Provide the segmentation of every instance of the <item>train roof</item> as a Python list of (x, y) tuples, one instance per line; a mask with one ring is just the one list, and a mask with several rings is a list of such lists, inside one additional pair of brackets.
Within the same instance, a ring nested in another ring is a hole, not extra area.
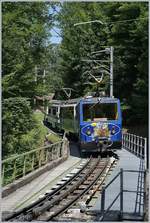
[(83, 103), (85, 102), (89, 102), (92, 103), (90, 102), (97, 103), (98, 101), (101, 102), (116, 102), (119, 100), (117, 98), (107, 97), (91, 97), (89, 98), (84, 98), (81, 100)]
[(78, 98), (66, 100), (51, 100), (50, 103), (51, 105), (56, 106), (70, 105), (74, 106), (72, 105), (76, 105), (80, 102), (84, 102), (83, 103), (89, 102), (92, 103), (90, 102), (97, 103), (98, 101), (107, 102), (117, 102), (118, 100), (117, 98), (105, 97), (88, 97), (84, 98)]
[(68, 105), (68, 107), (71, 106), (75, 106), (80, 102), (80, 98), (75, 98), (77, 99), (63, 100), (51, 100), (49, 103), (50, 105), (58, 107), (61, 106), (67, 107)]

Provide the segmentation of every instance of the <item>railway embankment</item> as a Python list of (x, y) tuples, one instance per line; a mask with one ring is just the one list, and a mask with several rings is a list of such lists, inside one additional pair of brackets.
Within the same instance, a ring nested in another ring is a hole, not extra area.
[[(32, 202), (32, 203), (12, 214), (11, 219), (10, 216), (6, 217), (7, 220), (28, 220), (34, 220), (35, 218), (38, 220), (44, 219), (54, 218), (58, 215), (63, 214), (65, 210), (66, 210), (76, 203), (76, 202), (81, 196), (89, 199), (89, 192), (87, 197), (87, 192), (91, 191), (90, 194), (94, 192), (94, 188), (104, 183), (101, 177), (104, 177), (105, 173), (107, 175), (108, 168), (110, 168), (112, 164), (112, 159), (108, 158), (101, 159), (100, 157), (98, 158), (90, 158), (89, 161), (87, 160), (81, 162), (80, 165), (78, 163), (77, 167), (70, 172), (64, 177), (61, 176), (61, 181), (60, 181), (48, 191), (44, 194), (40, 196), (37, 200)], [(47, 209), (55, 209), (49, 212), (49, 217), (47, 214)], [(46, 215), (44, 214), (46, 210)]]
[(38, 147), (29, 148), (21, 154), (17, 154), (11, 157), (6, 158), (2, 162), (3, 173), (2, 176), (2, 183), (3, 187), (2, 192), (2, 197), (8, 196), (8, 195), (16, 190), (21, 187), (29, 183), (33, 180), (41, 175), (45, 172), (50, 170), (54, 168), (63, 162), (68, 158), (69, 154), (69, 143), (66, 137), (60, 136), (46, 127), (43, 123), (43, 119), (44, 117), (40, 110), (33, 113), (35, 118), (38, 123), (38, 127), (37, 131), (40, 135), (39, 136), (39, 140), (37, 143)]
[[(26, 206), (35, 200), (36, 200), (41, 196), (48, 190), (55, 185), (57, 181), (67, 174), (67, 172), (70, 172), (72, 168), (73, 168), (77, 165), (78, 165), (81, 160), (81, 158), (74, 153), (74, 151), (78, 149), (71, 145), (71, 154), (70, 157), (67, 149), (69, 145), (67, 145), (66, 149), (66, 153), (63, 158), (56, 160), (52, 163), (52, 162), (40, 168), (36, 171), (35, 172), (27, 175), (27, 180), (25, 177), (21, 178), (16, 183), (12, 183), (12, 186), (8, 185), (2, 189), (7, 189), (3, 193), (7, 192), (7, 195), (2, 198), (3, 205), (2, 206), (2, 211), (10, 211), (12, 212)], [(22, 180), (26, 181), (23, 186), (23, 184)], [(8, 193), (9, 189), (10, 193)]]
[(46, 172), (51, 170), (53, 169), (65, 161), (68, 157), (68, 155), (64, 155), (66, 156), (62, 156), (62, 157), (57, 159), (57, 160), (52, 161), (49, 163), (28, 174), (25, 176), (18, 179), (14, 182), (8, 185), (3, 187), (2, 192), (2, 197), (5, 197), (22, 187), (29, 183), (38, 177)]
[[(64, 137), (62, 140), (55, 142), (57, 143), (50, 144), (46, 146), (32, 150), (26, 153), (21, 154), (12, 158), (7, 159), (2, 162), (3, 173), (2, 182), (3, 180), (2, 197), (5, 197), (22, 187), (29, 183), (41, 175), (53, 169), (68, 159), (69, 155), (69, 144), (68, 140)], [(8, 170), (7, 167), (10, 163), (12, 164), (9, 170), (9, 177), (10, 183), (7, 183), (8, 174)], [(21, 163), (22, 161), (22, 165), (18, 165)]]

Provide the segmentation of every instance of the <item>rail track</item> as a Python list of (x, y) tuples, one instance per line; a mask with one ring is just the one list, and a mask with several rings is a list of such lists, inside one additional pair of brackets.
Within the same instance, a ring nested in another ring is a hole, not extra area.
[[(45, 194), (45, 196), (24, 208), (10, 215), (7, 216), (2, 220), (7, 221), (44, 221), (51, 221), (65, 213), (68, 209), (74, 205), (92, 190), (92, 192), (95, 192), (96, 188), (100, 187), (100, 184), (97, 185), (101, 178), (104, 178), (104, 176), (108, 170), (108, 166), (110, 169), (111, 163), (111, 158), (93, 158), (91, 157), (82, 167), (79, 171), (72, 176), (66, 181), (57, 188), (55, 188), (52, 192)], [(102, 180), (101, 183), (102, 184), (104, 180)]]

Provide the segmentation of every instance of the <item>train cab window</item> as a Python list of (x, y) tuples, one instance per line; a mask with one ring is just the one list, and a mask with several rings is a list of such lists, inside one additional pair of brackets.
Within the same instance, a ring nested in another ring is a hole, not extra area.
[(84, 104), (83, 107), (83, 120), (86, 121), (102, 121), (113, 120), (117, 120), (118, 118), (118, 110), (117, 103), (99, 103), (97, 104)]

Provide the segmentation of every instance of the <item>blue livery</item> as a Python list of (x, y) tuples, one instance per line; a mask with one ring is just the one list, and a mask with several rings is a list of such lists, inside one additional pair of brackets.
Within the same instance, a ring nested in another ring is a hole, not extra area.
[(79, 136), (80, 136), (81, 149), (84, 150), (92, 149), (93, 150), (100, 150), (116, 148), (121, 148), (122, 132), (122, 117), (121, 112), (120, 103), (119, 99), (109, 98), (90, 98), (88, 99), (84, 99), (80, 100), (80, 132)]
[(51, 102), (49, 106), (48, 113), (46, 116), (46, 121), (50, 123), (53, 128), (57, 128), (58, 130), (62, 130), (73, 134), (77, 136), (79, 141), (81, 150), (84, 151), (101, 151), (106, 150), (117, 149), (121, 148), (122, 134), (122, 117), (120, 103), (119, 99), (107, 97), (101, 97), (103, 98), (95, 97), (90, 97), (88, 98), (84, 98), (74, 99), (66, 101), (58, 101), (56, 100)]

